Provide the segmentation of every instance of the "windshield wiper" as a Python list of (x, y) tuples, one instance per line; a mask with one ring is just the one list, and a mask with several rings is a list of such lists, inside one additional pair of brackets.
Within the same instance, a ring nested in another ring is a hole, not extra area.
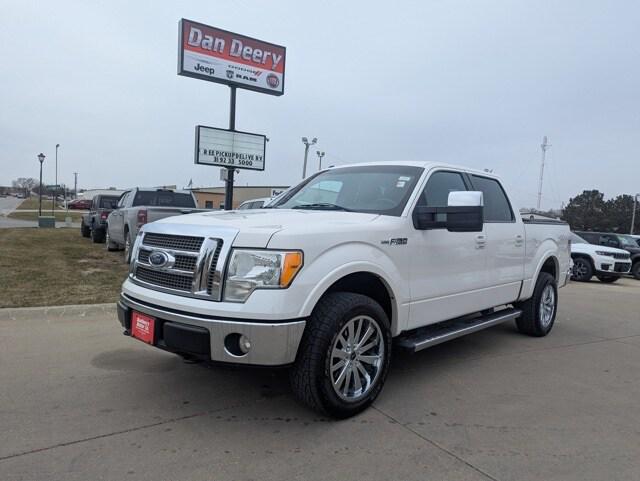
[(291, 208), (294, 209), (305, 209), (326, 210), (337, 210), (349, 212), (352, 212), (352, 210), (345, 207), (330, 203), (309, 203), (311, 204), (306, 204), (298, 205)]

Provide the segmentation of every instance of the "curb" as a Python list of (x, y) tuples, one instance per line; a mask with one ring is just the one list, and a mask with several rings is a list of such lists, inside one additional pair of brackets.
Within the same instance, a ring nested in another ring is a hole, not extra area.
[(38, 318), (47, 320), (52, 319), (61, 318), (65, 316), (71, 316), (83, 318), (95, 314), (115, 314), (116, 310), (116, 303), (108, 303), (104, 304), (95, 304), (75, 305), (55, 306), (12, 308), (0, 308), (0, 321), (13, 320), (21, 320)]

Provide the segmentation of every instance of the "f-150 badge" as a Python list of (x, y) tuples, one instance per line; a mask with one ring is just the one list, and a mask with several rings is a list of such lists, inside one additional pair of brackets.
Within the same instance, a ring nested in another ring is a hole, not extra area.
[(381, 241), (382, 246), (383, 245), (388, 245), (392, 246), (397, 245), (405, 245), (409, 242), (407, 238), (392, 238), (390, 239)]

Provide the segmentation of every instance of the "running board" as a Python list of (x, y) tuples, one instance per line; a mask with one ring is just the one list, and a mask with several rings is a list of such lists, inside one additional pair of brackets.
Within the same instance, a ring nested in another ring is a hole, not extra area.
[(472, 318), (467, 317), (439, 323), (419, 329), (416, 333), (407, 337), (402, 337), (397, 341), (397, 345), (412, 352), (416, 352), (456, 338), (488, 328), (507, 321), (513, 320), (520, 316), (522, 312), (521, 309), (509, 308), (484, 316)]

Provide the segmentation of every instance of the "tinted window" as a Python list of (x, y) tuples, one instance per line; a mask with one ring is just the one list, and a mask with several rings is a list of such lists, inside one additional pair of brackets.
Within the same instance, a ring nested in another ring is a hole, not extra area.
[(118, 197), (100, 197), (99, 202), (99, 208), (108, 209), (114, 209), (116, 206), (118, 201)]
[(483, 192), (484, 204), (484, 218), (485, 222), (509, 222), (514, 220), (513, 214), (507, 198), (501, 186), (497, 180), (479, 176), (471, 175), (474, 188)]
[(448, 197), (450, 192), (457, 191), (467, 191), (462, 175), (459, 173), (453, 172), (439, 171), (431, 175), (418, 201), (418, 205), (422, 206), (437, 207), (446, 207), (448, 204)]
[(130, 192), (126, 192), (122, 194), (118, 201), (117, 206), (120, 208), (122, 208), (125, 204)]
[(186, 193), (179, 193), (168, 191), (138, 191), (135, 196), (133, 206), (148, 206), (171, 207), (186, 207), (191, 208), (196, 206), (191, 195)]

